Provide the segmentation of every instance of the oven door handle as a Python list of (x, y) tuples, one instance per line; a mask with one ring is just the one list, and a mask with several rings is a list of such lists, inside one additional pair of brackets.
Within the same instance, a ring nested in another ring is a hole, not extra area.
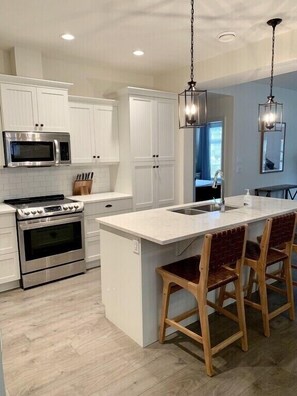
[(67, 216), (66, 218), (47, 221), (40, 221), (36, 222), (28, 220), (28, 221), (23, 222), (19, 222), (18, 227), (19, 225), (20, 230), (27, 230), (41, 228), (58, 225), (67, 224), (75, 222), (81, 222), (82, 220), (82, 216)]

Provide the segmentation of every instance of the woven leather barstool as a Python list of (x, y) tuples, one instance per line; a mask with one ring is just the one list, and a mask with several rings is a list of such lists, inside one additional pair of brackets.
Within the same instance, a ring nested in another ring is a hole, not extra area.
[[(245, 304), (262, 312), (264, 335), (270, 337), (270, 330), (269, 321), (283, 312), (289, 311), (289, 316), (291, 320), (295, 320), (294, 300), (292, 279), (291, 266), (291, 258), (292, 246), (295, 230), (297, 212), (287, 214), (267, 219), (264, 229), (263, 235), (259, 238), (260, 243), (247, 241), (244, 264), (250, 267), (250, 274), (247, 289), (247, 294), (244, 300)], [(269, 289), (287, 297), (287, 302), (270, 313), (268, 307), (267, 289)], [(260, 297), (260, 303), (253, 302), (251, 298), (254, 282), (258, 285)], [(282, 289), (271, 284), (266, 284), (269, 279), (285, 282), (286, 289)], [(268, 267), (279, 262), (282, 262), (282, 268), (272, 273), (267, 272)], [(228, 297), (232, 294), (223, 290), (221, 298), (221, 304), (223, 299)]]
[[(295, 234), (294, 238), (293, 247), (292, 245), (292, 249), (296, 254), (297, 252), (297, 234)], [(296, 270), (297, 270), (297, 265), (291, 264), (292, 268)], [(297, 286), (297, 281), (294, 281), (293, 279), (293, 285), (296, 286)]]
[[(241, 270), (245, 251), (246, 233), (247, 225), (227, 230), (214, 234), (206, 234), (204, 238), (201, 256), (195, 256), (157, 268), (156, 271), (162, 276), (163, 282), (163, 296), (161, 317), (160, 324), (159, 341), (163, 344), (165, 337), (165, 332), (166, 328), (171, 326), (187, 335), (203, 345), (204, 354), (207, 374), (211, 377), (214, 373), (212, 362), (212, 356), (235, 341), (241, 339), (241, 347), (245, 352), (248, 348), (245, 317), (243, 298), (243, 294), (241, 284)], [(239, 324), (239, 331), (234, 334), (215, 346), (211, 347), (207, 305), (210, 306)], [(168, 313), (170, 294), (182, 288), (193, 294), (197, 301), (198, 309), (197, 307), (181, 314), (174, 318), (168, 318)], [(235, 286), (235, 296), (237, 307), (237, 316), (207, 299), (208, 292), (219, 288), (232, 282)], [(180, 324), (179, 322), (186, 318), (197, 314), (199, 315), (201, 327), (201, 336)]]

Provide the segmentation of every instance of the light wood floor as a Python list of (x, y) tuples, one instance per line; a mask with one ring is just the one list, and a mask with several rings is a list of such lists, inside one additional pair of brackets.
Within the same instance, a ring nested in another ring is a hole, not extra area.
[[(271, 321), (272, 334), (269, 340), (262, 335), (262, 326), (259, 314), (247, 308), (249, 351), (245, 353), (236, 345), (232, 345), (213, 358), (217, 376), (211, 378), (206, 377), (201, 348), (179, 334), (174, 335), (163, 345), (156, 343), (144, 349), (140, 347), (104, 318), (104, 308), (101, 302), (100, 279), (100, 269), (94, 269), (86, 274), (25, 291), (20, 289), (0, 294), (0, 327), (2, 331), (5, 381), (9, 396), (87, 396), (182, 395), (243, 395), (296, 395), (297, 383), (297, 322), (289, 321), (286, 314)], [(217, 339), (224, 333), (231, 330), (229, 323), (222, 316), (215, 315), (211, 316), (211, 328)], [(294, 298), (297, 302), (297, 290)]]

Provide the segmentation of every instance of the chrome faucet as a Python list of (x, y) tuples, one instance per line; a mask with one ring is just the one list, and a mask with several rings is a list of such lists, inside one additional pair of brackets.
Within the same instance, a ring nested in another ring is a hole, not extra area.
[(213, 181), (212, 188), (217, 188), (218, 182), (218, 177), (220, 177), (221, 181), (221, 201), (219, 205), (220, 206), (220, 210), (221, 212), (225, 212), (225, 201), (224, 177), (223, 171), (219, 169), (215, 173)]

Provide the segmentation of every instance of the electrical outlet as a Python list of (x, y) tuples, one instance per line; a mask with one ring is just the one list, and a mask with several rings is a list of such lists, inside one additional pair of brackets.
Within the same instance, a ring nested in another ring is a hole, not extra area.
[(139, 254), (139, 241), (137, 239), (133, 239), (133, 252), (137, 254)]

